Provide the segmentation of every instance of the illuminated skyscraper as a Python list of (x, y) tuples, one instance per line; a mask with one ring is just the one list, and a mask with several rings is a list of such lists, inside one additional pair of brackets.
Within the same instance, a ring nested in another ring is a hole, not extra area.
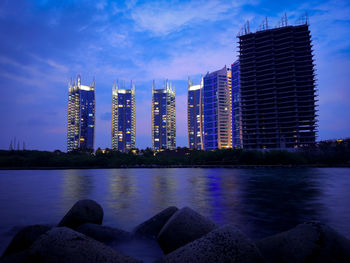
[(78, 149), (86, 151), (94, 152), (94, 140), (95, 118), (95, 84), (94, 80), (91, 86), (81, 85), (81, 78), (79, 74), (77, 80), (78, 81), (70, 82), (69, 87), (68, 110), (67, 140), (67, 152)]
[(241, 111), (240, 90), (240, 77), (239, 64), (239, 60), (237, 60), (237, 61), (233, 63), (231, 68), (232, 78), (232, 112), (232, 143), (234, 148), (241, 148), (242, 146), (242, 132)]
[(135, 116), (135, 87), (133, 82), (131, 81), (131, 89), (125, 89), (124, 87), (120, 89), (117, 84), (113, 86), (112, 95), (112, 128), (111, 126), (112, 148), (114, 150), (118, 150), (122, 152), (127, 152), (134, 148), (135, 148), (136, 119)]
[(196, 85), (193, 84), (189, 78), (188, 83), (188, 138), (189, 148), (199, 150), (203, 149), (203, 116), (202, 112), (203, 108), (203, 78), (201, 78), (200, 84)]
[(176, 119), (175, 96), (175, 89), (171, 87), (167, 79), (164, 89), (155, 89), (155, 85), (153, 81), (152, 92), (152, 146), (154, 150), (169, 149), (176, 149)]
[(254, 33), (250, 33), (248, 24), (244, 27), (239, 37), (240, 84), (241, 114), (243, 137), (243, 148), (256, 149), (273, 148), (277, 149), (290, 148), (313, 145), (316, 137), (316, 90), (314, 70), (314, 63), (309, 26), (307, 16), (300, 19), (298, 25), (293, 26), (288, 24), (286, 15), (277, 28), (269, 29), (266, 18), (258, 31)]
[(204, 112), (203, 110), (204, 118), (204, 150), (210, 150), (232, 148), (232, 109), (231, 94), (232, 96), (231, 87), (231, 71), (225, 65), (225, 67), (217, 71), (211, 73), (207, 73), (204, 79)]

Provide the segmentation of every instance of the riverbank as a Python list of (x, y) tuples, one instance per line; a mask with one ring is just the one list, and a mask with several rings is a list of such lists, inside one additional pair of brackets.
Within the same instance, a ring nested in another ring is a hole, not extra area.
[(332, 165), (334, 166), (317, 164), (313, 165), (309, 164), (307, 165), (132, 165), (128, 166), (106, 167), (102, 166), (94, 167), (83, 167), (85, 166), (79, 167), (0, 167), (0, 170), (73, 170), (82, 170), (105, 169), (158, 169), (165, 168), (163, 169), (174, 168), (190, 168), (213, 169), (249, 169), (272, 168), (350, 168), (350, 164), (338, 165)]
[(85, 169), (89, 168), (94, 169), (123, 168), (243, 168), (266, 167), (350, 167), (350, 148), (346, 147), (330, 148), (325, 149), (315, 148), (300, 149), (296, 151), (272, 150), (264, 151), (252, 150), (232, 149), (209, 151), (192, 150), (187, 148), (179, 148), (175, 150), (167, 150), (159, 152), (154, 152), (150, 149), (139, 151), (132, 151), (128, 153), (122, 153), (118, 151), (104, 150), (99, 150), (95, 153), (77, 152), (66, 153), (58, 151), (51, 152), (41, 151), (8, 151), (0, 150), (0, 169)]

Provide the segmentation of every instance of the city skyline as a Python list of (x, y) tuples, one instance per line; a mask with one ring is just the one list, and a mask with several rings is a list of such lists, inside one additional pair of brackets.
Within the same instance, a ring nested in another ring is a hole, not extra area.
[[(319, 94), (319, 126), (318, 139), (327, 139), (348, 137), (350, 126), (346, 115), (350, 110), (349, 77), (348, 70), (350, 63), (349, 52), (349, 19), (347, 15), (350, 9), (349, 3), (345, 1), (309, 1), (305, 3), (296, 1), (285, 5), (262, 1), (231, 4), (218, 1), (200, 2), (196, 1), (163, 3), (126, 3), (102, 1), (92, 4), (84, 2), (74, 3), (63, 2), (57, 3), (20, 1), (15, 4), (10, 1), (5, 1), (0, 4), (0, 32), (7, 36), (0, 45), (0, 77), (3, 93), (0, 104), (4, 124), (1, 128), (0, 148), (8, 149), (11, 140), (15, 137), (25, 142), (28, 149), (52, 150), (56, 149), (65, 150), (66, 146), (67, 94), (67, 83), (70, 77), (80, 73), (83, 77), (83, 82), (89, 82), (95, 75), (96, 79), (96, 138), (95, 147), (110, 147), (111, 108), (110, 87), (115, 79), (134, 79), (137, 86), (136, 107), (136, 147), (141, 148), (151, 147), (151, 87), (153, 78), (157, 83), (166, 78), (173, 80), (176, 86), (177, 134), (177, 146), (188, 146), (187, 121), (187, 79), (189, 75), (198, 84), (201, 75), (222, 68), (225, 63), (228, 67), (237, 59), (237, 34), (247, 19), (253, 32), (267, 15), (270, 24), (273, 28), (285, 11), (292, 25), (304, 11), (308, 11), (315, 54)], [(75, 23), (82, 12), (89, 14)], [(208, 39), (207, 34), (216, 35), (215, 40)], [(159, 18), (153, 16), (154, 12), (162, 14)]]

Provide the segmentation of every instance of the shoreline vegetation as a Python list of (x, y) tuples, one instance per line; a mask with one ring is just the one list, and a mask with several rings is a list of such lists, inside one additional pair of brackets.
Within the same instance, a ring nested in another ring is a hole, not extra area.
[(300, 148), (294, 151), (278, 150), (253, 150), (231, 149), (210, 151), (192, 150), (184, 147), (173, 150), (166, 150), (159, 152), (155, 152), (149, 148), (142, 150), (134, 149), (127, 153), (122, 153), (117, 151), (97, 149), (95, 153), (90, 153), (82, 151), (77, 151), (66, 153), (56, 150), (52, 152), (31, 150), (0, 150), (0, 169), (87, 169), (130, 168), (243, 168), (268, 167), (350, 167), (350, 138), (342, 140), (322, 141), (317, 143), (314, 147)]

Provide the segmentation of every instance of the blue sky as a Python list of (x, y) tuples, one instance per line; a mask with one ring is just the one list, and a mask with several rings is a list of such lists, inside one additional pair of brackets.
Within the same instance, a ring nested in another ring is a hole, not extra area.
[(307, 10), (309, 16), (316, 64), (318, 89), (319, 139), (350, 137), (350, 1), (267, 1), (259, 0), (219, 1), (96, 1), (0, 0), (0, 87), (1, 91), (0, 102), (1, 121), (0, 132), (0, 149), (8, 149), (11, 140), (16, 136), (17, 140), (26, 142), (27, 148), (45, 150), (66, 150), (66, 129), (68, 86), (69, 79), (81, 73), (83, 84), (90, 84), (94, 76), (96, 81), (96, 126), (95, 147), (110, 147), (110, 131), (111, 91), (114, 79), (129, 81), (133, 78), (136, 88), (136, 146), (140, 148), (151, 146), (151, 97), (152, 79), (160, 87), (165, 79), (173, 80), (176, 88), (177, 124), (177, 146), (187, 146), (187, 76), (199, 81), (200, 75), (229, 65), (237, 59), (237, 34), (247, 19), (253, 32), (267, 15), (270, 25), (275, 26), (285, 11), (291, 25)]

